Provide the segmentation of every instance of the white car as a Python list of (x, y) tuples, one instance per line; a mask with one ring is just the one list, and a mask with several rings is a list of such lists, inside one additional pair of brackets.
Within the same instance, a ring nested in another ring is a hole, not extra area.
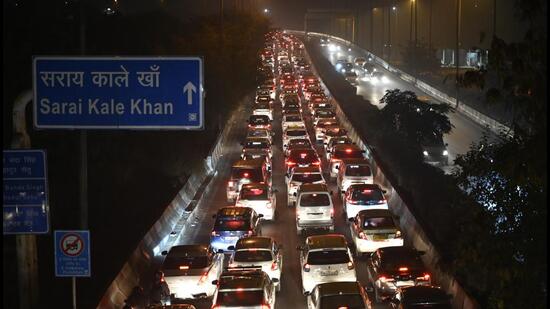
[(254, 267), (247, 269), (238, 268), (234, 269), (229, 269), (221, 274), (220, 279), (211, 282), (216, 288), (212, 302), (212, 308), (218, 309), (225, 308), (239, 308), (256, 309), (275, 308), (276, 300), (276, 285), (278, 282), (277, 278), (272, 279), (258, 267)]
[(287, 185), (288, 202), (288, 206), (293, 206), (296, 201), (297, 192), (300, 185), (305, 183), (322, 184), (327, 184), (324, 178), (321, 170), (319, 166), (311, 166), (309, 167), (297, 167), (292, 170), (290, 174), (285, 178)]
[(338, 144), (334, 146), (332, 151), (330, 151), (329, 169), (331, 178), (337, 176), (339, 171), (340, 165), (343, 159), (363, 159), (364, 157), (363, 155), (364, 151), (355, 145)]
[(224, 255), (212, 252), (208, 245), (181, 245), (171, 247), (169, 251), (163, 251), (162, 254), (166, 256), (161, 268), (164, 273), (165, 280), (171, 292), (176, 298), (187, 299), (209, 297), (214, 294), (215, 288), (211, 283), (213, 280), (217, 280), (222, 272)]
[(348, 219), (351, 223), (350, 228), (351, 232), (351, 236), (355, 245), (356, 253), (358, 256), (364, 253), (370, 253), (376, 251), (378, 248), (389, 247), (403, 246), (403, 238), (398, 224), (391, 213), (388, 209), (368, 209), (366, 210), (361, 210), (355, 217)]
[(331, 138), (330, 142), (326, 145), (325, 150), (327, 160), (331, 159), (330, 158), (330, 152), (333, 150), (334, 146), (340, 144), (353, 145), (354, 143), (348, 136), (345, 136), (341, 137), (337, 137)]
[(323, 144), (324, 144), (325, 148), (331, 140), (332, 138), (339, 137), (343, 137), (347, 136), (348, 131), (344, 129), (339, 127), (328, 127), (324, 132)]
[(275, 278), (280, 282), (275, 283), (278, 292), (281, 288), (280, 281), (282, 271), (283, 263), (282, 245), (277, 244), (271, 237), (259, 236), (253, 236), (239, 239), (234, 248), (230, 248), (230, 250), (234, 250), (229, 261), (229, 268), (233, 268), (259, 266), (271, 279)]
[(255, 103), (253, 107), (253, 115), (264, 115), (268, 116), (271, 121), (273, 120), (273, 111), (270, 103), (264, 102), (257, 102), (259, 103)]
[(305, 123), (302, 117), (298, 114), (290, 114), (288, 115), (283, 115), (282, 123), (282, 127), (283, 131), (290, 127), (297, 127), (306, 128)]
[(314, 127), (316, 140), (317, 142), (321, 142), (324, 140), (325, 130), (326, 129), (332, 127), (338, 127), (338, 124), (336, 120), (330, 119), (320, 119)]
[(336, 121), (336, 114), (333, 110), (321, 108), (316, 108), (318, 109), (314, 109), (312, 115), (313, 123), (314, 127), (321, 119), (327, 120), (331, 120)]
[(304, 128), (298, 128), (288, 127), (287, 129), (283, 131), (283, 147), (286, 147), (289, 141), (293, 139), (300, 139), (309, 138), (309, 136), (306, 129)]
[(338, 172), (336, 182), (341, 194), (343, 194), (351, 184), (374, 184), (374, 179), (373, 174), (368, 160), (364, 159), (342, 159)]
[(334, 206), (331, 198), (331, 194), (328, 189), (326, 184), (310, 184), (307, 183), (300, 185), (296, 194), (296, 222), (297, 234), (299, 235), (303, 234), (305, 230), (312, 229), (323, 229), (331, 231), (334, 231)]
[(344, 235), (338, 234), (330, 234), (326, 235), (317, 235), (307, 237), (305, 245), (297, 248), (301, 251), (300, 257), (303, 293), (305, 294), (310, 293), (315, 286), (321, 283), (345, 281), (357, 281), (355, 268), (355, 264)]
[(242, 151), (242, 155), (241, 157), (248, 152), (252, 151), (253, 152), (257, 152), (261, 150), (262, 151), (269, 155), (270, 158), (273, 158), (272, 145), (269, 138), (251, 137), (245, 139), (245, 140), (242, 144), (243, 148)]
[(381, 189), (377, 184), (352, 184), (347, 189), (343, 195), (343, 209), (346, 214), (348, 219), (354, 217), (359, 211), (367, 209), (388, 209), (387, 201), (383, 194), (387, 192)]
[(262, 214), (264, 220), (275, 220), (276, 204), (276, 190), (272, 190), (269, 185), (258, 183), (249, 183), (242, 186), (236, 201), (235, 206), (240, 207), (249, 207), (255, 210), (257, 214)]
[(247, 132), (246, 138), (266, 138), (270, 141), (271, 145), (273, 143), (272, 138), (274, 136), (274, 132), (264, 128), (251, 128), (253, 129), (249, 129)]

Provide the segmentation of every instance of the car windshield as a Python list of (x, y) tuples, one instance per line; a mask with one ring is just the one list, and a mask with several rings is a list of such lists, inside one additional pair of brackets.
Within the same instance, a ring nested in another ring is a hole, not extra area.
[(250, 180), (252, 182), (261, 182), (262, 180), (262, 175), (260, 170), (248, 168), (233, 168), (232, 173), (232, 179), (241, 179), (245, 178)]
[(287, 130), (286, 133), (287, 136), (294, 136), (292, 137), (299, 136), (305, 136), (307, 134), (305, 130)]
[(310, 141), (306, 139), (294, 139), (289, 141), (289, 147), (294, 146), (299, 146), (310, 147), (311, 145)]
[(323, 309), (348, 308), (346, 309), (361, 309), (366, 308), (363, 300), (360, 294), (343, 294), (342, 295), (338, 295), (322, 296), (320, 303), (320, 308)]
[(399, 253), (391, 254), (385, 254), (382, 259), (382, 267), (386, 269), (396, 269), (401, 266), (406, 264), (410, 268), (419, 269), (423, 268), (423, 265), (419, 255), (414, 252), (410, 251), (404, 251)]
[(322, 175), (317, 173), (311, 174), (313, 173), (307, 173), (303, 174), (293, 174), (291, 181), (303, 183), (311, 183), (315, 182), (323, 180), (322, 179)]
[(340, 158), (338, 159), (349, 158), (363, 158), (362, 152), (358, 150), (349, 150), (345, 149), (347, 150), (336, 150), (333, 155), (334, 158)]
[(256, 103), (256, 104), (254, 108), (257, 109), (269, 109), (269, 103), (267, 102), (260, 102)]
[(251, 116), (250, 119), (250, 123), (254, 125), (265, 125), (269, 124), (269, 117), (265, 116)]
[(316, 116), (319, 117), (325, 118), (334, 117), (335, 115), (336, 114), (332, 111), (327, 109), (316, 109)]
[(240, 250), (236, 251), (234, 257), (234, 261), (241, 262), (256, 262), (271, 261), (273, 260), (272, 256), (271, 251), (267, 250), (262, 250), (252, 249), (250, 250)]
[(367, 165), (347, 165), (345, 175), (348, 176), (371, 176), (371, 170), (369, 166)]
[(422, 136), (421, 141), (421, 145), (428, 146), (444, 146), (444, 144), (442, 136), (437, 134), (430, 134), (428, 135)]
[(384, 198), (382, 192), (378, 190), (365, 189), (361, 189), (357, 190), (357, 189), (352, 192), (352, 197), (351, 195), (352, 200), (357, 201), (365, 201), (380, 200), (384, 200)]
[(389, 216), (382, 216), (384, 217), (379, 217), (365, 218), (363, 221), (362, 228), (365, 229), (391, 229), (395, 228), (395, 225), (392, 218)]
[(341, 264), (348, 263), (350, 260), (346, 250), (323, 250), (319, 251), (315, 251), (309, 252), (307, 259), (307, 263), (311, 265), (316, 265), (337, 264)]
[(180, 266), (186, 266), (190, 269), (200, 269), (204, 268), (208, 266), (208, 260), (207, 256), (200, 256), (190, 257), (188, 256), (184, 257), (176, 256), (172, 256), (168, 255), (165, 260), (163, 264), (163, 268), (169, 270), (176, 270), (180, 269)]
[(240, 195), (241, 199), (248, 200), (267, 200), (268, 196), (268, 191), (263, 188), (257, 188), (255, 187), (251, 188), (247, 187), (243, 187), (241, 190)]
[(302, 118), (298, 115), (289, 115), (284, 117), (287, 117), (285, 118), (287, 122), (295, 122), (302, 121)]
[(270, 146), (269, 143), (265, 141), (247, 141), (244, 146), (246, 148), (262, 149), (271, 147)]
[(302, 207), (307, 207), (326, 206), (330, 206), (330, 195), (327, 193), (310, 193), (306, 194), (301, 194), (300, 205)]
[(237, 291), (219, 291), (217, 295), (217, 299), (216, 304), (223, 306), (231, 307), (250, 306), (258, 306), (262, 304), (264, 299), (263, 290), (242, 290)]
[(240, 218), (236, 217), (238, 218), (225, 218), (217, 219), (214, 226), (214, 230), (217, 231), (242, 231), (249, 230), (250, 226), (250, 225), (249, 221), (244, 219), (245, 218)]
[(268, 136), (268, 132), (265, 130), (250, 130), (252, 131), (248, 131), (248, 137), (266, 137)]

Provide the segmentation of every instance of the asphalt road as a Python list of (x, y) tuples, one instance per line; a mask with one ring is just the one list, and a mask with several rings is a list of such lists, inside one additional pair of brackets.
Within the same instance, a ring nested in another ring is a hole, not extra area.
[[(449, 166), (442, 168), (446, 172), (451, 172), (456, 154), (465, 154), (469, 149), (471, 144), (479, 141), (486, 131), (490, 140), (499, 139), (494, 133), (481, 126), (466, 116), (457, 112), (449, 113), (449, 119), (454, 127), (450, 133), (444, 135), (444, 141), (448, 143), (449, 161)], [(387, 90), (398, 88), (403, 91), (407, 90), (415, 92), (419, 96), (429, 96), (433, 102), (439, 102), (434, 98), (404, 81), (397, 76), (378, 65), (376, 65), (377, 70), (382, 71), (388, 78), (388, 82), (373, 84), (369, 81), (364, 81), (358, 78), (357, 94), (361, 96), (379, 108), (383, 108), (384, 104), (380, 104), (380, 100), (384, 95)], [(340, 50), (331, 52), (328, 47), (322, 47), (323, 53), (329, 60), (334, 65), (338, 59), (346, 59), (353, 63), (355, 57), (366, 57), (367, 51), (353, 47), (350, 52), (346, 46), (332, 42), (334, 44), (340, 45)]]

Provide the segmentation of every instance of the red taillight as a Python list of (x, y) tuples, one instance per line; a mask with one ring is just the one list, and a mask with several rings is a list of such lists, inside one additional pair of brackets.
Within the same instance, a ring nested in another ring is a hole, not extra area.
[(251, 128), (254, 126), (251, 124), (249, 124), (248, 127)]
[(278, 268), (278, 264), (275, 260), (274, 262), (272, 262), (271, 268), (272, 272), (273, 270), (277, 270)]
[(296, 165), (296, 163), (292, 161), (287, 161), (286, 164), (290, 166), (295, 165)]
[(349, 148), (344, 151), (347, 153), (351, 153), (352, 151), (353, 150)]
[(431, 277), (430, 274), (426, 273), (424, 273), (422, 278), (424, 278), (422, 279), (427, 281), (430, 280)]
[(347, 266), (349, 270), (354, 269), (354, 265), (353, 262), (349, 261), (347, 264)]
[(305, 272), (309, 272), (310, 270), (310, 265), (306, 263), (305, 265), (304, 263), (303, 269)]
[(249, 173), (245, 172), (243, 175), (243, 177), (248, 178), (249, 177)]
[(408, 267), (400, 267), (398, 270), (401, 272), (408, 272), (409, 268), (408, 270)]
[(313, 165), (319, 166), (320, 164), (320, 162), (318, 161), (314, 162), (313, 161)]
[(378, 278), (378, 280), (381, 280), (379, 281), (384, 282), (394, 281), (396, 280), (388, 276), (384, 275), (380, 275)]
[(368, 189), (367, 189), (363, 190), (364, 195), (365, 194), (368, 194), (372, 192), (372, 190)]
[(181, 265), (183, 266), (179, 266), (179, 269), (182, 270), (188, 270), (189, 268), (189, 266)]

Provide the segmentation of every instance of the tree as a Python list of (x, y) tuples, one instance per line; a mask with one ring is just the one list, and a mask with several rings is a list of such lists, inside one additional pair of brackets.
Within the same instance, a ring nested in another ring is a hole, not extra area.
[(414, 92), (410, 91), (401, 91), (397, 89), (387, 90), (385, 95), (379, 102), (387, 104), (381, 111), (383, 122), (388, 126), (387, 129), (392, 130), (409, 140), (420, 143), (424, 137), (431, 136), (440, 136), (451, 131), (452, 125), (447, 115), (453, 108), (447, 104), (440, 104), (420, 101)]

